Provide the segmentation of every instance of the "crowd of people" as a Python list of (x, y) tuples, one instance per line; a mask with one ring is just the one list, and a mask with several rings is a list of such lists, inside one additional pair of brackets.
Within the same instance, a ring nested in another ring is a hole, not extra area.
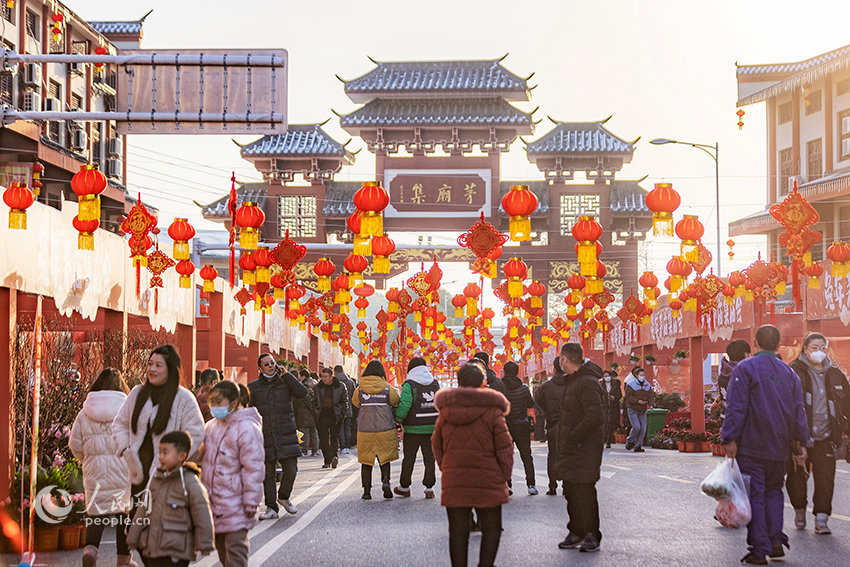
[[(383, 498), (411, 497), (415, 460), (422, 454), (424, 498), (435, 499), (436, 467), (441, 469), (441, 503), (447, 510), (451, 565), (467, 566), (470, 530), (481, 530), (479, 566), (493, 566), (502, 534), (502, 509), (513, 493), (512, 475), (515, 446), (522, 461), (529, 495), (538, 495), (531, 445), (532, 433), (541, 431), (548, 445), (548, 495), (556, 495), (560, 484), (569, 517), (566, 537), (557, 547), (591, 553), (600, 549), (601, 537), (597, 486), (604, 451), (622, 420), (630, 425), (626, 449), (643, 453), (647, 412), (656, 396), (643, 368), (634, 367), (625, 381), (586, 358), (579, 344), (565, 343), (555, 357), (552, 376), (532, 392), (519, 376), (519, 365), (508, 361), (500, 378), (490, 366), (487, 353), (478, 353), (457, 371), (457, 388), (441, 388), (422, 357), (411, 358), (400, 393), (389, 382), (382, 362), (371, 360), (355, 382), (338, 366), (316, 374), (279, 365), (269, 353), (258, 357), (259, 377), (245, 387), (224, 379), (215, 369), (202, 372), (197, 395), (181, 386), (180, 356), (170, 344), (152, 350), (144, 382), (129, 390), (119, 370), (107, 368), (94, 380), (70, 434), (70, 448), (82, 464), (89, 527), (83, 557), (83, 567), (95, 567), (104, 527), (115, 526), (119, 566), (136, 567), (130, 551), (137, 549), (145, 566), (184, 565), (215, 550), (225, 567), (248, 565), (250, 531), (259, 521), (299, 512), (291, 499), (300, 459), (322, 456), (324, 469), (336, 469), (340, 457), (356, 445), (364, 500), (372, 499), (373, 468), (378, 461)], [(758, 565), (782, 556), (789, 540), (782, 530), (783, 483), (795, 510), (795, 528), (805, 530), (809, 471), (814, 479), (813, 510), (816, 534), (828, 534), (834, 485), (836, 451), (850, 429), (850, 385), (827, 355), (827, 338), (810, 332), (790, 366), (778, 357), (779, 330), (766, 324), (755, 333), (755, 355), (744, 340), (730, 341), (720, 370), (719, 397), (724, 450), (750, 478), (751, 519), (748, 530), (749, 551), (742, 562)], [(399, 428), (403, 429), (403, 457), (398, 485), (391, 485), (390, 463), (399, 459)]]

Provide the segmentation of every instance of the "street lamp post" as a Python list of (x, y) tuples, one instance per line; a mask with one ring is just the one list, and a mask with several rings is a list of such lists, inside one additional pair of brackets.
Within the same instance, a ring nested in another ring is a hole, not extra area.
[(720, 206), (719, 177), (719, 143), (712, 145), (678, 141), (672, 139), (658, 138), (650, 141), (650, 143), (655, 145), (674, 144), (679, 144), (691, 146), (700, 149), (710, 156), (715, 162), (716, 201), (717, 239), (716, 257), (717, 263), (717, 276), (722, 278), (721, 265)]

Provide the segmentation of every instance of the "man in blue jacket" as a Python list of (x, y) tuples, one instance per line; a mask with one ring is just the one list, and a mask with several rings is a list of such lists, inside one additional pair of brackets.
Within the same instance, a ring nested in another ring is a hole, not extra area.
[(789, 547), (787, 536), (782, 531), (784, 506), (783, 485), (786, 463), (795, 441), (801, 444), (801, 452), (793, 458), (799, 463), (805, 463), (807, 446), (812, 446), (804, 407), (801, 381), (794, 371), (780, 359), (776, 352), (780, 342), (780, 331), (772, 325), (764, 325), (757, 330), (755, 338), (757, 351), (755, 355), (740, 362), (733, 370), (728, 388), (726, 413), (721, 432), (721, 442), (728, 457), (736, 458), (742, 473), (750, 476), (750, 501), (752, 509), (752, 518), (748, 526), (749, 553), (742, 559), (743, 564), (768, 564), (768, 557), (777, 558), (784, 556), (783, 546)]

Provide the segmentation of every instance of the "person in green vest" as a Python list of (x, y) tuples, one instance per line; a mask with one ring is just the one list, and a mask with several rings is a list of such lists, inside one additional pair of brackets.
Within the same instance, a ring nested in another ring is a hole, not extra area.
[(440, 389), (438, 381), (432, 376), (423, 358), (414, 356), (408, 364), (407, 377), (401, 392), (401, 400), (396, 411), (396, 419), (401, 422), (404, 430), (402, 471), (400, 477), (400, 485), (394, 488), (395, 493), (404, 497), (411, 497), (412, 475), (417, 455), (421, 447), (425, 471), (423, 482), (425, 489), (425, 498), (430, 499), (436, 497), (433, 488), (436, 482), (435, 461), (430, 440), (439, 414), (434, 404), (435, 393)]

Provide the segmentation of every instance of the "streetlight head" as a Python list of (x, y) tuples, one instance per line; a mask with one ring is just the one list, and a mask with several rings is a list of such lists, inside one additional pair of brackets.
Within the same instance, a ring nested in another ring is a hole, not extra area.
[(677, 141), (672, 139), (661, 138), (658, 138), (651, 140), (650, 143), (656, 145), (661, 145), (673, 143), (677, 143)]

